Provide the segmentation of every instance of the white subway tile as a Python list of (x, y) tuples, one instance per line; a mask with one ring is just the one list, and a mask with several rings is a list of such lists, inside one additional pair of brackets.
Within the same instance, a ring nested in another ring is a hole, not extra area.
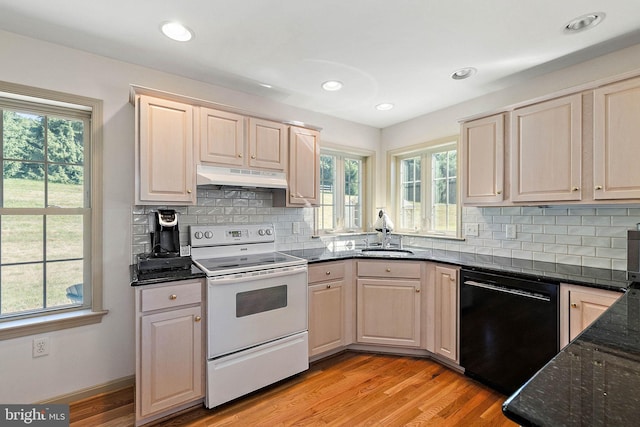
[(587, 246), (577, 246), (569, 245), (568, 248), (568, 254), (572, 255), (585, 256), (595, 256), (595, 247)]
[(559, 244), (577, 245), (581, 245), (582, 241), (582, 237), (578, 235), (557, 235), (556, 238), (556, 243)]
[(545, 244), (544, 247), (544, 253), (567, 254), (568, 251), (567, 246), (568, 245), (549, 244)]
[(536, 243), (556, 243), (555, 235), (541, 234), (536, 234), (534, 235), (533, 236), (533, 241)]
[(614, 207), (600, 208), (600, 207), (596, 209), (596, 214), (599, 216), (627, 216), (628, 214), (628, 209), (626, 208), (612, 208)]
[(578, 216), (562, 216), (556, 218), (556, 224), (561, 225), (581, 225), (582, 221), (582, 217)]
[(556, 223), (556, 217), (554, 216), (537, 216), (533, 217), (533, 223), (535, 224), (552, 225)]
[(570, 208), (568, 214), (571, 215), (583, 216), (590, 215), (595, 215), (596, 213), (596, 209), (594, 208)]
[(610, 248), (596, 247), (596, 256), (598, 257), (616, 259), (627, 259), (627, 253), (626, 249), (618, 249)]
[(589, 236), (595, 236), (595, 227), (591, 226), (568, 226), (568, 234), (572, 235)]
[(581, 265), (582, 259), (580, 256), (562, 254), (558, 254), (557, 256), (556, 254), (556, 262), (564, 264), (577, 265)]
[(588, 226), (592, 225), (599, 226), (610, 226), (611, 224), (611, 216), (583, 216), (582, 219), (582, 225)]
[(566, 225), (545, 225), (544, 228), (544, 232), (545, 234), (566, 235), (568, 231), (568, 229)]
[(602, 268), (609, 269), (611, 268), (611, 261), (610, 259), (602, 258), (586, 257), (582, 257), (582, 265), (586, 267)]
[(533, 260), (535, 261), (552, 262), (556, 262), (556, 258), (555, 254), (551, 253), (534, 252), (533, 255)]
[(512, 253), (512, 257), (515, 258), (521, 259), (532, 260), (533, 258), (533, 253), (530, 251), (517, 250), (513, 250)]
[(605, 247), (610, 248), (611, 246), (611, 239), (607, 237), (593, 237), (583, 236), (582, 239), (582, 246)]

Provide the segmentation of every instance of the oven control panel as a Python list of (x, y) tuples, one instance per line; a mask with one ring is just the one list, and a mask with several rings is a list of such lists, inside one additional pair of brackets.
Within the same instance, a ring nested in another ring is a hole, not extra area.
[(252, 243), (266, 243), (275, 241), (275, 230), (273, 224), (246, 224), (242, 225), (226, 225), (222, 226), (210, 225), (191, 225), (189, 233), (190, 237), (190, 243), (192, 247), (218, 246), (235, 244)]

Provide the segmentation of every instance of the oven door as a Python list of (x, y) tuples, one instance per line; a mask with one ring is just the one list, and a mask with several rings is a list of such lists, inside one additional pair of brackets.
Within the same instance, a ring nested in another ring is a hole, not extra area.
[(208, 359), (214, 358), (307, 330), (307, 265), (259, 271), (259, 273), (248, 273), (218, 278), (210, 278), (208, 282)]

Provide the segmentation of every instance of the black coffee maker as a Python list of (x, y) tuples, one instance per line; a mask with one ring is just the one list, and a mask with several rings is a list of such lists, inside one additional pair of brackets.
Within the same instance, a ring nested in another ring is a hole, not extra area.
[(191, 260), (190, 256), (180, 256), (180, 245), (178, 221), (178, 215), (174, 210), (166, 209), (158, 209), (160, 210), (149, 213), (149, 225), (152, 249), (150, 253), (138, 255), (137, 266), (138, 274), (165, 274), (164, 272), (172, 270), (187, 270), (191, 268)]
[(149, 223), (152, 247), (152, 256), (157, 257), (174, 257), (179, 256), (180, 252), (179, 230), (178, 223), (178, 215), (175, 210), (165, 209), (160, 209), (156, 212), (149, 213)]

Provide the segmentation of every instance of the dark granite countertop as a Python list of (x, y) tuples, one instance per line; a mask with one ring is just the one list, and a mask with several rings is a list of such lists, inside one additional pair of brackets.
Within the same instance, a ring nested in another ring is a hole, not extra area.
[(572, 426), (593, 425), (626, 426), (637, 425), (640, 405), (640, 284), (634, 283), (625, 294), (605, 312), (602, 316), (566, 347), (521, 388), (504, 403), (503, 412), (511, 419), (525, 426)]
[(130, 265), (130, 282), (131, 286), (138, 286), (161, 283), (178, 280), (183, 280), (206, 277), (205, 273), (196, 266), (192, 264), (190, 269), (182, 270), (161, 271), (149, 273), (140, 273), (138, 270), (136, 265)]
[(373, 259), (416, 260), (424, 260), (455, 265), (475, 270), (498, 271), (502, 274), (530, 278), (536, 280), (543, 278), (548, 282), (577, 284), (604, 289), (618, 291), (627, 289), (630, 283), (627, 279), (625, 271), (587, 267), (565, 264), (493, 256), (431, 249), (407, 248), (413, 251), (412, 255), (397, 257), (363, 255), (359, 249), (347, 250), (332, 250), (320, 248), (288, 251), (283, 252), (306, 259), (310, 264), (314, 263), (356, 258)]

